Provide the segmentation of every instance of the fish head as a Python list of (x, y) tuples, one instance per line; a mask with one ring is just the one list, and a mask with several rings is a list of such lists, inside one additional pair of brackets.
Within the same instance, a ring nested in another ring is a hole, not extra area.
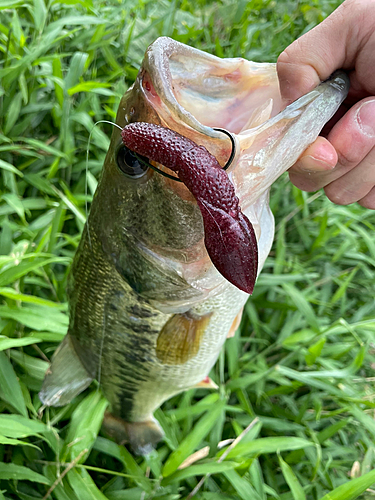
[[(251, 62), (241, 58), (221, 59), (162, 36), (148, 48), (136, 81), (120, 101), (116, 122), (122, 128), (133, 122), (146, 122), (170, 129), (203, 147), (215, 157), (221, 167), (225, 167), (231, 157), (231, 163), (227, 171), (243, 212), (252, 223), (258, 243), (258, 273), (269, 252), (274, 234), (273, 218), (269, 208), (269, 188), (276, 179), (295, 162), (298, 157), (315, 138), (346, 96), (348, 84), (343, 75), (338, 75), (283, 110), (275, 64)], [(169, 306), (189, 309), (191, 305), (232, 285), (215, 268), (206, 250), (203, 218), (196, 199), (189, 190), (167, 166), (150, 162), (158, 171), (148, 167), (123, 144), (120, 131), (115, 127), (101, 178), (90, 215), (89, 223), (98, 235), (104, 251), (114, 263), (118, 271), (135, 291), (166, 310)]]

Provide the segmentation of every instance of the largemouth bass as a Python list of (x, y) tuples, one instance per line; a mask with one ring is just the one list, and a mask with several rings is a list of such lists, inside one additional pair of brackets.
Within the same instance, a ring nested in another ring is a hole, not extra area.
[[(275, 64), (255, 63), (240, 58), (220, 59), (167, 38), (159, 38), (148, 49), (136, 81), (121, 99), (116, 121), (122, 130), (114, 129), (101, 177), (71, 270), (68, 291), (71, 313), (68, 334), (54, 355), (40, 394), (45, 405), (61, 406), (67, 404), (96, 378), (110, 404), (110, 410), (105, 419), (106, 430), (120, 443), (128, 441), (136, 453), (145, 454), (162, 438), (162, 432), (152, 413), (168, 398), (192, 387), (213, 387), (209, 374), (227, 337), (233, 334), (239, 323), (243, 307), (270, 250), (274, 235), (274, 221), (269, 206), (269, 189), (273, 182), (294, 163), (336, 111), (346, 96), (349, 84), (344, 73), (338, 73), (309, 93), (282, 110)], [(199, 164), (184, 156), (181, 148), (200, 152), (204, 160)], [(214, 175), (203, 179), (212, 160)], [(224, 177), (220, 169), (230, 163)], [(141, 127), (145, 136), (136, 135)]]

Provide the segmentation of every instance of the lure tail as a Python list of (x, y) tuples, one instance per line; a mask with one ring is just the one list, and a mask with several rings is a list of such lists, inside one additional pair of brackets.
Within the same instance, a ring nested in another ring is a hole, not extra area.
[(133, 452), (138, 455), (146, 455), (152, 452), (156, 445), (163, 437), (164, 433), (156, 420), (151, 416), (149, 420), (141, 422), (126, 422), (108, 412), (104, 416), (103, 428), (104, 432), (115, 440), (119, 444), (130, 443)]
[(67, 404), (76, 396), (89, 386), (93, 379), (83, 366), (74, 348), (70, 335), (68, 334), (56, 351), (52, 359), (52, 363), (46, 374), (42, 388), (39, 394), (40, 400), (47, 406), (63, 406)]

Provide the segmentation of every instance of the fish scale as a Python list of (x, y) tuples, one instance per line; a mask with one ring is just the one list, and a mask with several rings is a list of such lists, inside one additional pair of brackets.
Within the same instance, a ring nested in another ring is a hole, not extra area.
[[(225, 165), (232, 152), (232, 141), (217, 129), (229, 129), (236, 147), (233, 161), (227, 173), (233, 189), (219, 178), (205, 186), (200, 173), (205, 164), (195, 164), (191, 156), (184, 157), (188, 174), (187, 184), (197, 182), (196, 199), (185, 185), (139, 165), (137, 158), (126, 155), (120, 131), (115, 127), (87, 222), (72, 266), (69, 282), (70, 323), (67, 336), (55, 352), (40, 393), (41, 401), (47, 405), (66, 405), (96, 378), (110, 404), (102, 428), (119, 443), (129, 442), (135, 453), (148, 454), (164, 434), (152, 413), (168, 398), (191, 387), (210, 388), (214, 386), (207, 377), (227, 336), (235, 332), (248, 295), (229, 282), (214, 266), (212, 260), (224, 258), (232, 276), (241, 279), (241, 267), (236, 259), (236, 245), (252, 243), (246, 220), (250, 221), (256, 236), (259, 261), (257, 268), (259, 274), (271, 247), (274, 234), (274, 221), (269, 206), (269, 194), (272, 183), (294, 163), (340, 106), (348, 91), (348, 80), (344, 73), (338, 73), (286, 108), (282, 109), (275, 64), (255, 63), (240, 58), (220, 59), (167, 38), (159, 38), (148, 48), (136, 81), (121, 100), (116, 120), (120, 128), (125, 128), (133, 121), (161, 126), (160, 138), (154, 141), (147, 132), (146, 140), (153, 157), (163, 146), (166, 127), (182, 137), (166, 148), (165, 165), (158, 165), (163, 172), (170, 168), (184, 147), (203, 155), (210, 154), (219, 165)], [(230, 236), (231, 208), (236, 208), (238, 198), (243, 216), (236, 214), (242, 240), (234, 242)], [(201, 216), (205, 209), (212, 220), (212, 228)], [(221, 230), (220, 245), (216, 245), (215, 226)], [(212, 202), (223, 201), (223, 207)]]

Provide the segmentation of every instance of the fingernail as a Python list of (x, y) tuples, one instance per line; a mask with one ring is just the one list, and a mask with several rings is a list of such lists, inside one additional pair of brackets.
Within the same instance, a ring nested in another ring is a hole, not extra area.
[(375, 137), (375, 99), (370, 100), (365, 102), (361, 105), (357, 112), (357, 121), (364, 134), (370, 137)]
[(314, 157), (310, 155), (302, 156), (295, 165), (299, 170), (309, 172), (326, 171), (330, 171), (336, 166), (332, 163), (328, 163), (320, 159)]

